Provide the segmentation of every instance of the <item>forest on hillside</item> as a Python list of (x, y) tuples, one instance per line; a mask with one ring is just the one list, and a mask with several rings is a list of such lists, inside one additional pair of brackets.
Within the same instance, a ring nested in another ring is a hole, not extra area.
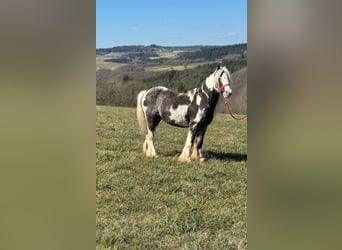
[(197, 51), (193, 52), (184, 52), (180, 53), (179, 57), (182, 59), (199, 59), (199, 58), (207, 60), (215, 60), (215, 59), (224, 57), (228, 55), (234, 55), (232, 54), (239, 55), (243, 60), (246, 56), (247, 44), (238, 44), (236, 45), (223, 46), (215, 47), (204, 47)]

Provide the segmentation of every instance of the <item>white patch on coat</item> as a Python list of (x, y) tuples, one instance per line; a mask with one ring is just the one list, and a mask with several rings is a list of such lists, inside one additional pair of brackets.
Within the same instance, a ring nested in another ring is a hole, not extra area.
[(194, 122), (198, 123), (203, 118), (204, 112), (205, 109), (203, 108), (204, 109), (199, 109), (194, 120)]
[(214, 73), (212, 74), (208, 77), (207, 76), (206, 81), (205, 83), (207, 87), (210, 91), (213, 91), (216, 79), (214, 77)]
[(176, 109), (170, 108), (170, 120), (172, 120), (178, 125), (182, 126), (186, 126), (187, 124), (185, 117), (187, 113), (189, 106), (190, 105), (178, 105), (178, 107)]
[(196, 103), (199, 107), (201, 101), (201, 97), (198, 95), (196, 98)]
[(187, 91), (187, 94), (189, 98), (190, 102), (192, 102), (195, 94), (196, 92), (196, 87), (195, 89)]

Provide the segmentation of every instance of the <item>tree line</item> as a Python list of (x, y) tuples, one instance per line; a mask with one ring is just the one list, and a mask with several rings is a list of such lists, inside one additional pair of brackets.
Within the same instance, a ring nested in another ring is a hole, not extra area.
[(230, 54), (235, 54), (240, 55), (242, 59), (245, 58), (245, 51), (247, 51), (247, 44), (238, 44), (234, 45), (222, 46), (208, 47), (204, 47), (197, 51), (191, 52), (183, 52), (179, 54), (179, 58), (184, 59), (199, 59), (199, 58), (210, 61), (218, 59)]

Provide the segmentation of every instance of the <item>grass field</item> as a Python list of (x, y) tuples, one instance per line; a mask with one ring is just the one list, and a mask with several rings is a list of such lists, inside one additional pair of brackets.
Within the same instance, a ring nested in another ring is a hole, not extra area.
[(96, 58), (96, 69), (103, 68), (114, 70), (125, 65), (127, 64), (121, 63), (117, 63), (107, 62), (105, 61), (106, 59), (119, 58), (121, 57), (123, 53), (122, 53), (116, 52), (118, 53), (111, 53), (104, 55), (97, 55)]
[(149, 66), (145, 67), (145, 71), (152, 71), (169, 70), (180, 70), (191, 69), (201, 65), (211, 63), (208, 61), (204, 62), (202, 62), (187, 64), (186, 66), (184, 65), (167, 65), (153, 66)]
[(213, 123), (208, 127), (203, 146), (203, 152), (207, 160), (203, 162), (179, 163), (177, 159), (185, 143), (187, 130), (170, 126), (162, 122), (158, 127), (155, 137), (155, 146), (160, 156), (156, 159), (144, 158), (142, 151), (143, 138), (139, 131), (134, 108), (112, 107), (97, 106), (96, 143), (96, 249), (247, 249), (247, 171), (246, 167), (247, 153), (247, 121), (235, 121), (224, 114), (216, 114)]

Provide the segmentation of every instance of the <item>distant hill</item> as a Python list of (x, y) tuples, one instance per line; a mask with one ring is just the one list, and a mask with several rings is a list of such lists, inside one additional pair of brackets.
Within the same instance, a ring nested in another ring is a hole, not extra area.
[(183, 52), (179, 54), (179, 57), (183, 59), (196, 59), (213, 60), (222, 59), (227, 56), (230, 55), (235, 55), (235, 57), (246, 58), (247, 44), (235, 44), (237, 45), (219, 46), (209, 46), (201, 47), (199, 50), (190, 52)]
[(232, 107), (232, 111), (236, 113), (247, 113), (247, 67), (244, 68), (239, 70), (233, 73), (232, 78), (233, 76), (233, 95), (232, 95), (230, 104)]
[(100, 48), (96, 49), (96, 55), (102, 55), (111, 53), (116, 52), (124, 52), (128, 53), (135, 52), (147, 52), (164, 51), (185, 50), (192, 51), (200, 49), (200, 48), (204, 46), (161, 46), (153, 44), (148, 46), (140, 45), (133, 45), (121, 46), (117, 46), (110, 48)]
[(184, 63), (221, 60), (225, 58), (245, 59), (247, 55), (247, 43), (243, 44), (239, 44), (223, 46), (165, 46), (153, 45), (145, 46), (141, 45), (127, 46), (120, 46), (109, 48), (104, 48), (96, 49), (96, 54), (98, 58), (103, 57), (103, 62), (112, 63), (135, 64), (146, 64), (157, 65), (161, 63), (165, 63), (178, 65), (183, 62)]

